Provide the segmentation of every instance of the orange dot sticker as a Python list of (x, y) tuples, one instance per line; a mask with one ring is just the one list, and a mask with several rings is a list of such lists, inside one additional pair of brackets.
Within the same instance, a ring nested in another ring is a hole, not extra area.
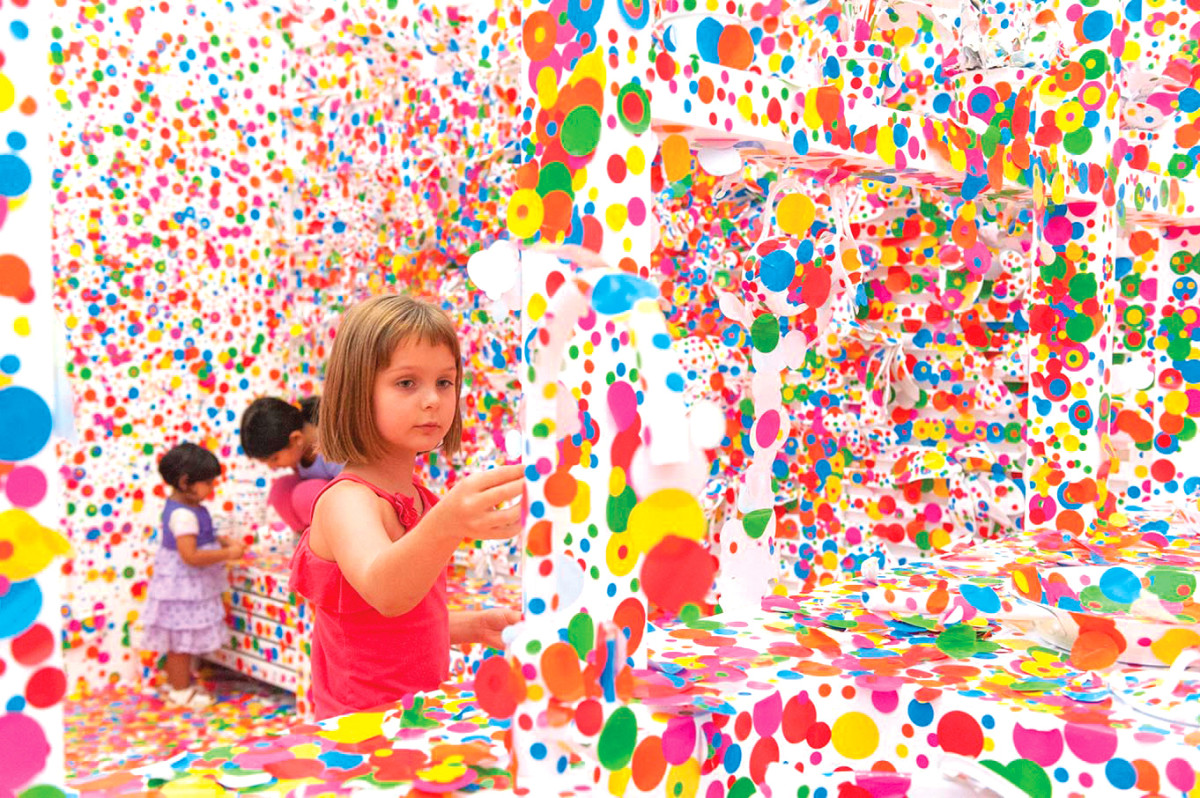
[(548, 556), (551, 552), (551, 538), (552, 526), (550, 522), (543, 520), (533, 525), (528, 534), (526, 544), (526, 552), (532, 556)]
[(961, 216), (953, 222), (951, 229), (952, 238), (957, 245), (964, 249), (972, 247), (977, 242), (978, 228), (974, 221)]
[(547, 480), (545, 486), (545, 499), (551, 506), (560, 507), (569, 506), (575, 498), (577, 491), (577, 481), (565, 470), (560, 470), (552, 474)]
[(1070, 661), (1073, 666), (1081, 670), (1097, 670), (1109, 667), (1115, 663), (1121, 651), (1121, 646), (1112, 636), (1101, 630), (1088, 630), (1080, 633), (1072, 647)]
[(632, 776), (634, 784), (639, 790), (647, 792), (658, 786), (666, 773), (667, 763), (663, 753), (662, 740), (657, 736), (651, 736), (642, 740), (635, 749), (631, 764)]
[(620, 630), (627, 635), (626, 646), (627, 655), (633, 655), (640, 645), (645, 628), (647, 617), (646, 610), (641, 600), (635, 596), (631, 596), (622, 601), (613, 614), (613, 621)]
[(7, 296), (15, 299), (19, 302), (27, 303), (33, 300), (34, 296), (31, 279), (31, 272), (26, 262), (17, 255), (0, 255), (0, 296)]
[(665, 139), (661, 145), (662, 159), (664, 174), (668, 182), (677, 182), (686, 178), (692, 170), (692, 158), (690, 144), (684, 136), (677, 134), (672, 134)]
[(537, 11), (530, 14), (524, 22), (522, 33), (522, 45), (530, 60), (536, 62), (550, 57), (553, 53), (555, 47), (558, 27), (555, 17), (546, 11)]
[(556, 642), (545, 649), (540, 659), (541, 673), (547, 688), (555, 699), (564, 702), (573, 702), (584, 697), (585, 687), (579, 658), (576, 651), (570, 644), (563, 642)]
[(723, 66), (735, 69), (747, 69), (752, 63), (755, 50), (754, 44), (750, 34), (744, 27), (735, 24), (725, 25), (718, 39), (717, 48), (719, 63)]

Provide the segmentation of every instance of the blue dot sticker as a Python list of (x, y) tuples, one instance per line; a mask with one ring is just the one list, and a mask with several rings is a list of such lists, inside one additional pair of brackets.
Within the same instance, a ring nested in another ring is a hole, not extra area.
[(0, 390), (0, 460), (14, 462), (28, 459), (42, 450), (49, 440), (53, 424), (51, 410), (39, 395), (24, 387), (12, 386)]

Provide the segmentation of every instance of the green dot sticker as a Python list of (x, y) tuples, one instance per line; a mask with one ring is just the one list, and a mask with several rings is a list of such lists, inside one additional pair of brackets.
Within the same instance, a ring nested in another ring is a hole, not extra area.
[(597, 747), (597, 754), (601, 764), (608, 770), (619, 770), (627, 766), (631, 760), (637, 739), (637, 723), (633, 712), (630, 708), (622, 706), (613, 711), (606, 722), (600, 736)]
[(581, 105), (572, 110), (566, 117), (563, 122), (560, 140), (565, 151), (571, 155), (578, 157), (583, 157), (591, 154), (595, 149), (599, 140), (601, 128), (600, 116), (595, 108), (585, 105)]
[(1095, 333), (1095, 325), (1093, 320), (1090, 316), (1083, 314), (1079, 314), (1068, 320), (1066, 324), (1066, 332), (1068, 337), (1073, 341), (1081, 343), (1091, 339)]
[(1108, 70), (1108, 56), (1101, 50), (1095, 48), (1084, 53), (1080, 60), (1081, 65), (1083, 66), (1085, 78), (1089, 80), (1093, 80), (1102, 76)]
[(1092, 144), (1093, 138), (1091, 131), (1087, 128), (1081, 128), (1063, 136), (1063, 146), (1070, 153), (1074, 155), (1083, 155), (1089, 150)]
[(751, 324), (750, 336), (755, 348), (764, 353), (772, 352), (778, 345), (780, 336), (778, 320), (772, 315), (768, 314), (759, 317)]

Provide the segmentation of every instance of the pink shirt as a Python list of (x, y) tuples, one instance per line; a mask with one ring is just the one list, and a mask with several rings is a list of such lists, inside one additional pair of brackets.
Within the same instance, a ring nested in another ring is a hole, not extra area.
[[(309, 546), (309, 530), (305, 530), (291, 561), (290, 588), (306, 599), (314, 614), (311, 657), (312, 675), (312, 698), (317, 719), (371, 709), (395, 702), (406, 694), (437, 689), (449, 676), (449, 616), (446, 601), (446, 577), (444, 569), (423, 599), (410, 611), (398, 617), (387, 617), (378, 612), (351, 586), (335, 563), (316, 556)], [(318, 498), (333, 485), (348, 479), (366, 486), (391, 503), (401, 524), (409, 531), (421, 518), (411, 499), (386, 492), (356, 476), (342, 474), (327, 485)], [(426, 512), (438, 499), (420, 484), (416, 486)]]

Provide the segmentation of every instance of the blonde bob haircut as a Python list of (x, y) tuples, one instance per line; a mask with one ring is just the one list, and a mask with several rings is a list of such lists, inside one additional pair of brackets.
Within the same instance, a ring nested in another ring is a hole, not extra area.
[(358, 465), (373, 462), (386, 455), (376, 427), (373, 400), (375, 378), (390, 362), (394, 351), (403, 344), (419, 341), (431, 346), (447, 346), (456, 363), (455, 416), (441, 448), (451, 456), (459, 450), (462, 438), (461, 393), (463, 380), (460, 344), (451, 319), (436, 305), (405, 295), (387, 295), (374, 297), (351, 308), (345, 315), (337, 331), (327, 363), (321, 410), (318, 421), (320, 449), (329, 461)]

